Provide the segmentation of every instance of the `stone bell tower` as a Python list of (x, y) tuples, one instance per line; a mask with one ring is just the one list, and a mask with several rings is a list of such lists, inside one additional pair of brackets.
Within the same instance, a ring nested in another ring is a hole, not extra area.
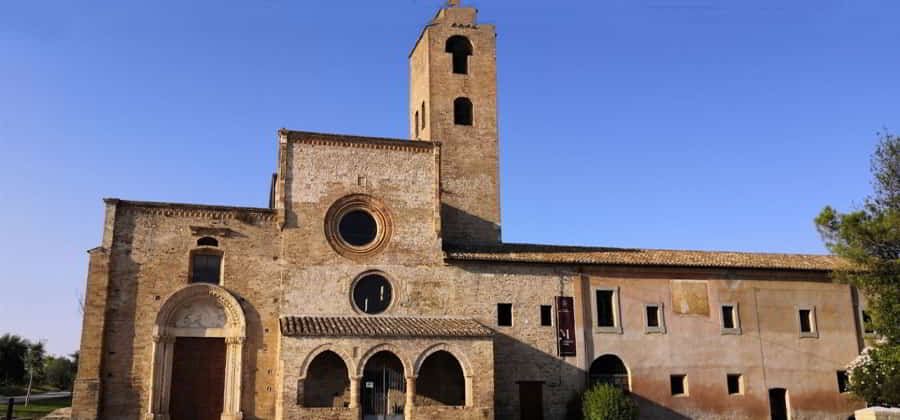
[(410, 138), (442, 142), (441, 178), (441, 197), (442, 236), (446, 245), (488, 245), (500, 242), (500, 217), (496, 77), (496, 35), (494, 26), (476, 23), (477, 10), (470, 7), (460, 7), (458, 0), (451, 0), (447, 7), (441, 9), (422, 32), (410, 56)]

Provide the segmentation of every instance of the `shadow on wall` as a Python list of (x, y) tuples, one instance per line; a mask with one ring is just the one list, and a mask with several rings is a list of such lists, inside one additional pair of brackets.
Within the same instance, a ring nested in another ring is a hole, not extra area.
[(256, 382), (258, 359), (264, 357), (267, 352), (271, 350), (266, 348), (260, 314), (249, 301), (231, 290), (228, 290), (239, 302), (244, 313), (246, 324), (246, 337), (243, 348), (242, 359), (241, 408), (246, 420), (258, 419), (255, 415), (257, 390)]
[(138, 276), (142, 266), (131, 257), (134, 228), (136, 224), (134, 213), (118, 211), (116, 216), (118, 227), (110, 252), (106, 323), (103, 333), (104, 344), (102, 349), (100, 374), (101, 386), (100, 408), (98, 413), (100, 417), (113, 414), (137, 417), (141, 414), (138, 405), (133, 403), (140, 400), (140, 391), (130, 379), (135, 377), (134, 364), (136, 307)]
[[(470, 234), (464, 236), (460, 231), (473, 232), (493, 232), (493, 238), (500, 239), (500, 227), (494, 223), (483, 219), (455, 207), (441, 203), (441, 217), (442, 229), (445, 243), (452, 244), (464, 241), (484, 242), (488, 235), (482, 234), (474, 237)], [(452, 231), (447, 229), (447, 225), (456, 227)]]
[[(501, 419), (523, 419), (522, 411), (532, 409), (531, 401), (521, 401), (518, 382), (542, 382), (542, 407), (544, 419), (558, 419), (581, 420), (581, 397), (588, 383), (588, 372), (567, 362), (562, 358), (555, 356), (555, 350), (549, 353), (503, 333), (503, 327), (499, 327), (494, 338), (495, 394), (496, 418)], [(686, 420), (690, 418), (632, 392), (631, 395), (639, 405), (642, 419), (665, 419)]]

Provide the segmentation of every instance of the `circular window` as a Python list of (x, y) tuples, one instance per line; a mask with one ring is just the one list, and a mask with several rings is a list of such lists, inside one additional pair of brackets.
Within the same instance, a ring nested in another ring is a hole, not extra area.
[(358, 194), (345, 197), (334, 203), (328, 211), (325, 218), (325, 229), (326, 237), (334, 250), (345, 257), (357, 259), (374, 255), (386, 246), (392, 230), (392, 223), (386, 207), (379, 200), (367, 195)]
[(352, 294), (353, 303), (358, 310), (368, 314), (377, 314), (385, 311), (391, 304), (393, 293), (391, 284), (386, 277), (380, 274), (365, 274), (356, 281), (353, 287)]
[(338, 229), (341, 239), (353, 246), (364, 246), (370, 244), (377, 238), (378, 228), (375, 218), (369, 213), (363, 210), (354, 210), (344, 214), (340, 219)]

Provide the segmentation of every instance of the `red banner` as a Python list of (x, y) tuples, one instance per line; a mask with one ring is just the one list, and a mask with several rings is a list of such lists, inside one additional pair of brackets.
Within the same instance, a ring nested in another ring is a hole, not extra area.
[(576, 355), (575, 322), (573, 297), (556, 296), (557, 320), (557, 328), (558, 350), (559, 356), (568, 357)]

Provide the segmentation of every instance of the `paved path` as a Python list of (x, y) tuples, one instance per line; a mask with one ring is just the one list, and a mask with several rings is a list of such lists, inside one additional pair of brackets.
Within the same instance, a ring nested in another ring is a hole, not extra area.
[[(30, 396), (30, 401), (37, 401), (51, 399), (70, 397), (72, 392), (64, 391), (62, 392), (51, 392), (39, 394), (34, 394)], [(23, 396), (0, 396), (0, 404), (7, 404), (9, 398), (13, 398), (15, 404), (24, 404), (26, 396), (22, 395)], [(0, 415), (4, 415), (1, 412)]]

